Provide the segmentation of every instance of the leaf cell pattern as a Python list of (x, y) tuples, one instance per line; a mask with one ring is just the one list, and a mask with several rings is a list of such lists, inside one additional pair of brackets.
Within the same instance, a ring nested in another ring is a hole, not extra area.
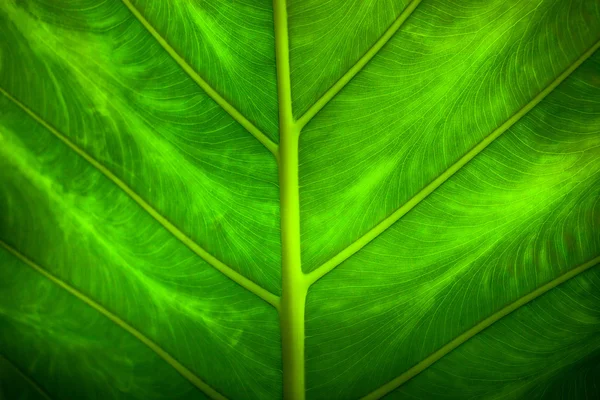
[(600, 394), (600, 187), (600, 2), (584, 0), (411, 0), (24, 0), (5, 0), (0, 7), (0, 397), (23, 399), (424, 399), (594, 399)]

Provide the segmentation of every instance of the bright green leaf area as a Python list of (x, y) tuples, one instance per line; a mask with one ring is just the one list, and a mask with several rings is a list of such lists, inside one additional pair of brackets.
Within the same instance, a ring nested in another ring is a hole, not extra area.
[(282, 399), (291, 400), (410, 399), (600, 399), (600, 50), (600, 2), (585, 0), (0, 0), (0, 399)]

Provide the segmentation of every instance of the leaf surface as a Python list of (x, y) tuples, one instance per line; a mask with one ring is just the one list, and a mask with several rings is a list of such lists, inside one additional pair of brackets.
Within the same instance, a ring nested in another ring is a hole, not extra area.
[(0, 314), (0, 396), (27, 399), (401, 399), (511, 399), (594, 398), (600, 395), (600, 274), (600, 3), (586, 0), (490, 1), (364, 0), (164, 0), (8, 0), (0, 3)]

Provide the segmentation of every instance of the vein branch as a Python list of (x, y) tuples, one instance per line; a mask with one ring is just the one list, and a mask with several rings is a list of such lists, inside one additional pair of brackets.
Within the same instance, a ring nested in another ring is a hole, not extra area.
[(364, 67), (383, 47), (394, 35), (422, 1), (423, 0), (413, 0), (403, 11), (386, 31), (358, 61), (330, 88), (322, 95), (322, 97), (313, 104), (297, 122), (301, 130), (331, 99), (332, 99), (350, 82), (353, 77), (361, 71)]
[(228, 266), (201, 247), (194, 241), (186, 235), (155, 209), (124, 182), (107, 168), (91, 156), (22, 103), (0, 87), (0, 92), (61, 141), (89, 163), (116, 185), (149, 214), (168, 231), (191, 250), (213, 267), (226, 276), (241, 286), (270, 304), (277, 308), (279, 307), (279, 297), (258, 285)]
[(537, 105), (596, 51), (600, 46), (600, 41), (598, 41), (575, 61), (555, 79), (529, 102), (464, 155), (457, 161), (415, 195), (407, 202), (400, 207), (369, 231), (332, 258), (307, 275), (309, 286), (328, 273), (384, 232), (416, 206), (445, 182), (517, 122)]
[(230, 103), (226, 100), (199, 75), (156, 30), (134, 5), (128, 0), (122, 0), (123, 4), (128, 8), (135, 17), (167, 52), (173, 59), (192, 79), (202, 89), (234, 119), (260, 142), (277, 158), (278, 156), (278, 145), (275, 143), (251, 122), (245, 117)]
[(170, 365), (179, 373), (199, 389), (213, 399), (218, 400), (226, 400), (226, 398), (203, 381), (158, 345), (139, 331), (92, 299), (66, 283), (35, 263), (17, 250), (0, 239), (0, 246), (4, 248), (13, 255), (33, 269), (58, 286), (65, 290), (97, 311), (102, 314), (114, 323), (129, 333), (149, 348)]
[(0, 353), (0, 360), (2, 360), (21, 376), (24, 380), (40, 394), (44, 399), (49, 400), (53, 400), (50, 396), (42, 387), (20, 368), (15, 364), (2, 355)]
[(600, 255), (556, 278), (504, 307), (477, 324), (454, 339), (402, 374), (364, 397), (360, 400), (374, 400), (379, 399), (397, 388), (420, 373), (468, 340), (501, 319), (523, 306), (534, 300), (559, 285), (577, 276), (600, 263)]

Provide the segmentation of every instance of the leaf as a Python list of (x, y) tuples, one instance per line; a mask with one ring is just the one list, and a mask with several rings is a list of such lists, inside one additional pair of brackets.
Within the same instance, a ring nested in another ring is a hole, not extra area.
[(7, 0), (0, 3), (0, 317), (0, 397), (30, 399), (404, 399), (549, 399), (600, 397), (600, 192), (600, 4), (589, 0), (450, 1), (432, 0), (216, 0), (55, 0)]

